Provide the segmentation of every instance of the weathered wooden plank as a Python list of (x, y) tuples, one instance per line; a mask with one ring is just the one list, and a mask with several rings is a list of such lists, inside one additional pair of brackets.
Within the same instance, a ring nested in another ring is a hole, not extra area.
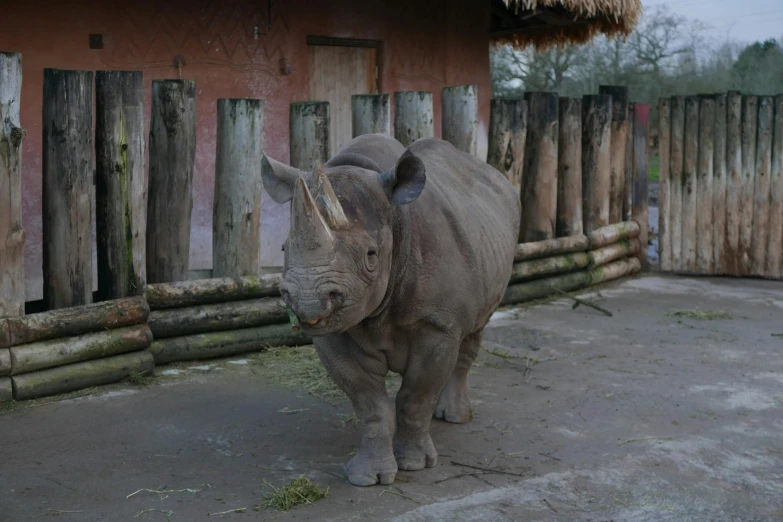
[(758, 122), (758, 98), (754, 96), (742, 96), (741, 146), (742, 163), (739, 240), (739, 271), (743, 276), (751, 273), (751, 254), (753, 229), (754, 195), (756, 172), (756, 157)]
[(299, 169), (309, 172), (313, 171), (327, 162), (330, 156), (330, 107), (328, 102), (313, 101), (291, 103), (289, 116), (290, 152), (290, 165)]
[(394, 93), (394, 137), (407, 147), (417, 139), (434, 136), (434, 122), (433, 97), (432, 92), (414, 91)]
[(442, 138), (462, 151), (476, 156), (478, 152), (479, 118), (478, 95), (478, 84), (446, 87), (441, 90), (442, 120)]
[(738, 92), (728, 92), (727, 97), (727, 185), (726, 220), (726, 246), (721, 264), (726, 274), (737, 275), (741, 274), (740, 233), (742, 192), (743, 180), (741, 127), (742, 97)]
[(217, 151), (215, 170), (213, 216), (213, 278), (257, 275), (261, 269), (260, 239), (261, 235), (261, 200), (262, 192), (261, 169), (264, 144), (264, 101), (257, 99), (218, 99)]
[(671, 123), (671, 107), (670, 100), (666, 98), (660, 98), (658, 104), (658, 141), (659, 163), (659, 197), (658, 246), (660, 267), (663, 272), (672, 272), (672, 242), (670, 224), (671, 179), (670, 174)]
[(514, 261), (517, 262), (551, 256), (576, 252), (586, 252), (588, 245), (588, 238), (582, 234), (578, 235), (527, 243), (518, 244)]
[(511, 277), (509, 283), (513, 284), (528, 279), (541, 276), (569, 272), (584, 268), (588, 266), (589, 260), (587, 253), (581, 252), (574, 253), (530, 260), (517, 263), (513, 265)]
[(192, 211), (193, 201), (192, 189), (195, 155), (196, 115), (195, 111), (196, 97), (195, 81), (187, 80), (152, 80), (152, 110), (149, 147), (149, 188), (147, 226), (147, 283), (159, 283), (186, 280), (188, 275)]
[(713, 225), (713, 206), (714, 202), (713, 189), (714, 135), (715, 123), (715, 100), (707, 97), (701, 97), (699, 111), (699, 131), (698, 164), (696, 190), (697, 209), (696, 216), (696, 272), (703, 274), (710, 274), (714, 272)]
[(682, 182), (682, 245), (681, 249), (682, 263), (681, 270), (692, 273), (697, 272), (697, 242), (696, 238), (697, 228), (698, 153), (699, 147), (699, 96), (688, 96), (685, 100), (685, 118), (684, 151)]
[(528, 110), (527, 101), (519, 99), (492, 99), (490, 106), (490, 122), (488, 138), (488, 154), (487, 163), (505, 175), (511, 182), (518, 195), (521, 191), (522, 176), (524, 165)]
[(637, 254), (642, 270), (648, 270), (649, 266), (647, 249), (649, 241), (649, 190), (648, 186), (649, 180), (648, 166), (649, 160), (649, 124), (650, 106), (643, 104), (634, 104), (631, 111), (632, 119), (632, 126), (631, 133), (633, 137), (633, 145), (631, 153), (633, 157), (633, 166), (629, 177), (633, 184), (632, 209), (632, 218), (639, 226), (639, 240), (641, 246)]
[(685, 97), (675, 96), (671, 98), (670, 166), (670, 182), (669, 186), (670, 190), (669, 234), (671, 239), (672, 270), (679, 271), (683, 269), (682, 239), (682, 219), (684, 148), (685, 120)]
[(638, 238), (626, 239), (621, 240), (616, 243), (599, 248), (588, 252), (589, 264), (591, 268), (604, 265), (628, 256), (636, 256), (640, 251), (640, 242)]
[(612, 96), (612, 102), (610, 159), (609, 223), (616, 223), (624, 220), (623, 209), (625, 196), (626, 162), (626, 152), (628, 136), (630, 128), (629, 111), (628, 88), (624, 86), (599, 85), (599, 94)]
[(146, 351), (132, 353), (72, 364), (44, 370), (13, 376), (14, 399), (19, 400), (26, 400), (46, 396), (64, 393), (86, 388), (118, 382), (123, 380), (134, 374), (149, 376), (154, 373), (154, 360), (151, 354)]
[(770, 172), (770, 208), (769, 229), (770, 233), (768, 241), (765, 273), (766, 277), (783, 278), (783, 95), (777, 95), (774, 100), (774, 120), (773, 127), (772, 160)]
[(22, 143), (25, 133), (21, 127), (20, 116), (22, 81), (22, 55), (18, 53), (0, 52), (0, 317), (24, 315), (25, 291), (24, 258), (25, 231), (22, 225), (22, 200), (21, 177)]
[(77, 336), (38, 342), (10, 348), (12, 367), (12, 376), (74, 363), (104, 358), (130, 352), (143, 350), (151, 345), (153, 339), (153, 335), (149, 327), (145, 324), (85, 334)]
[(724, 274), (726, 269), (724, 265), (725, 253), (728, 248), (726, 229), (727, 179), (727, 95), (718, 93), (715, 97), (714, 153), (713, 168), (713, 259), (714, 267), (713, 272), (717, 274)]
[(524, 95), (528, 105), (528, 121), (525, 154), (525, 168), (523, 172), (521, 193), (522, 213), (519, 242), (528, 242), (539, 241), (555, 237), (555, 228), (558, 184), (557, 177), (559, 110), (557, 93), (543, 92), (529, 92)]
[(584, 270), (512, 285), (508, 286), (500, 305), (506, 305), (534, 300), (556, 295), (557, 290), (564, 291), (573, 291), (590, 285), (590, 275), (588, 271)]
[(595, 230), (588, 235), (588, 240), (589, 250), (592, 250), (616, 243), (621, 240), (639, 237), (641, 226), (635, 221), (628, 221), (606, 226)]
[(634, 136), (632, 131), (633, 123), (633, 110), (634, 104), (629, 104), (629, 128), (627, 134), (625, 153), (625, 173), (623, 211), (622, 221), (628, 221), (633, 219), (633, 202), (635, 186), (634, 173)]
[(750, 275), (763, 276), (766, 272), (766, 262), (768, 243), (771, 232), (769, 228), (770, 216), (770, 193), (773, 131), (774, 119), (774, 98), (770, 96), (760, 96), (758, 100), (757, 142), (756, 148), (753, 213), (750, 259)]
[(583, 234), (582, 191), (582, 135), (581, 98), (560, 98), (559, 117), (560, 116), (558, 146), (558, 193), (556, 227), (556, 236), (561, 237), (579, 235)]
[(42, 200), (43, 213), (42, 226), (44, 300), (48, 310), (92, 303), (92, 213), (90, 196), (93, 184), (93, 124), (92, 113), (93, 91), (93, 73), (88, 71), (67, 71), (55, 69), (44, 69), (43, 109)]
[(611, 138), (611, 122), (612, 100), (610, 95), (585, 95), (582, 100), (582, 180), (584, 233), (588, 234), (596, 229), (609, 224), (611, 173), (611, 150), (610, 146)]
[(146, 263), (145, 248), (146, 215), (145, 172), (143, 85), (142, 71), (97, 71), (96, 76), (96, 222), (98, 289), (98, 300), (107, 300), (142, 294), (145, 282)]
[(216, 303), (262, 298), (280, 295), (279, 287), (281, 280), (281, 273), (256, 276), (247, 276), (236, 278), (218, 278), (149, 285), (147, 289), (146, 297), (151, 310), (158, 310), (186, 307)]
[(379, 133), (391, 136), (390, 94), (359, 94), (351, 96), (352, 114), (352, 135), (355, 139), (358, 135)]
[(597, 267), (589, 271), (590, 284), (595, 285), (618, 279), (628, 275), (635, 274), (641, 270), (641, 264), (638, 258), (632, 257), (627, 259), (615, 261), (606, 265)]

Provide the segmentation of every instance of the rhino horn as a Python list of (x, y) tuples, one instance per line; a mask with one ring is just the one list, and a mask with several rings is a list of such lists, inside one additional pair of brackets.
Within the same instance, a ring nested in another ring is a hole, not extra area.
[(323, 213), (326, 218), (327, 223), (334, 229), (341, 229), (349, 227), (349, 222), (337, 197), (330, 181), (322, 169), (319, 168), (316, 177), (316, 181), (318, 189), (316, 190), (318, 207)]
[(291, 209), (291, 225), (292, 237), (303, 239), (306, 249), (313, 249), (331, 244), (333, 236), (329, 227), (319, 211), (303, 177), (299, 177), (294, 191)]

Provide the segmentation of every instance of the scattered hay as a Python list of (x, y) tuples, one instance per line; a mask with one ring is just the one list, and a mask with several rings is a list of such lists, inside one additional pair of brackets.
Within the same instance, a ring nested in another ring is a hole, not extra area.
[(698, 320), (723, 320), (732, 319), (732, 316), (726, 312), (710, 310), (691, 309), (689, 310), (676, 310), (668, 314), (669, 316), (689, 319)]
[(151, 375), (149, 371), (146, 370), (141, 372), (131, 371), (127, 378), (127, 380), (130, 384), (135, 386), (139, 386), (147, 384), (155, 378)]
[(325, 490), (314, 484), (303, 475), (284, 486), (277, 488), (270, 483), (266, 482), (273, 490), (268, 496), (262, 505), (266, 508), (274, 508), (279, 511), (286, 511), (302, 504), (311, 504), (316, 501), (326, 497), (329, 493), (329, 487)]

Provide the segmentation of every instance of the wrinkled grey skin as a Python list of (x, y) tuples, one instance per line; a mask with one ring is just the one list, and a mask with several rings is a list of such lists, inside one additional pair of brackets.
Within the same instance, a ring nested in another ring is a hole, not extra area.
[[(264, 157), (263, 179), (266, 189), (279, 204), (291, 200), (291, 229), (286, 244), (281, 294), (306, 332), (312, 335), (319, 357), (331, 376), (351, 400), (361, 424), (362, 442), (360, 451), (346, 465), (349, 481), (355, 485), (392, 484), (398, 469), (415, 470), (435, 466), (438, 455), (428, 432), (432, 417), (455, 423), (468, 422), (472, 416), (466, 382), (468, 371), (479, 350), (483, 329), (499, 304), (510, 277), (520, 223), (520, 203), (512, 186), (498, 170), (438, 139), (420, 139), (406, 150), (397, 140), (378, 134), (361, 136), (349, 142), (341, 152), (324, 165), (323, 172), (340, 205), (330, 201), (320, 174), (303, 172)], [(402, 385), (394, 403), (388, 398), (383, 377), (390, 371), (402, 374)]]

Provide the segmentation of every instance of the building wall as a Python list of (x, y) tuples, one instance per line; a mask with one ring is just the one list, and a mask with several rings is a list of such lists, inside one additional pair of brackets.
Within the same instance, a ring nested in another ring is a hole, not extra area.
[[(149, 123), (151, 80), (180, 77), (195, 80), (197, 88), (197, 143), (190, 264), (193, 271), (212, 267), (211, 230), (217, 99), (237, 96), (265, 99), (265, 152), (278, 160), (288, 162), (288, 103), (308, 99), (307, 35), (382, 40), (383, 46), (380, 58), (380, 91), (388, 93), (405, 90), (428, 90), (434, 93), (436, 136), (440, 136), (440, 91), (443, 86), (475, 83), (479, 85), (482, 154), (486, 155), (486, 132), (491, 94), (487, 31), (490, 16), (488, 0), (400, 0), (393, 2), (365, 0), (5, 0), (0, 49), (22, 52), (24, 79), (21, 120), (27, 132), (23, 152), (23, 217), (28, 239), (25, 251), (28, 301), (41, 298), (41, 117), (43, 69), (49, 67), (65, 69), (135, 69), (144, 71), (147, 128)], [(262, 204), (262, 262), (272, 267), (281, 264), (281, 245), (287, 234), (288, 211), (264, 196)], [(90, 33), (103, 34), (105, 48), (91, 51), (87, 40)], [(178, 54), (184, 57), (185, 65), (179, 69), (173, 65)], [(281, 74), (281, 64), (290, 67), (290, 74)]]

